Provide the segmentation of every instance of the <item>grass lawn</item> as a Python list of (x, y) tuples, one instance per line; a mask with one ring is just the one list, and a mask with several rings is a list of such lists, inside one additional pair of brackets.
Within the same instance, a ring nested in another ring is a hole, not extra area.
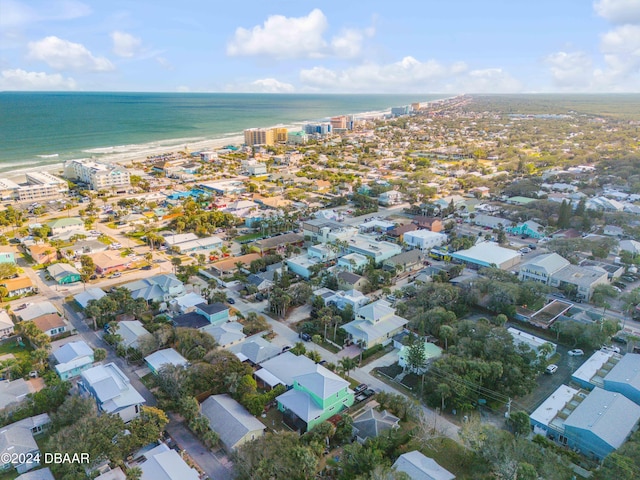
[(5, 472), (0, 472), (0, 480), (11, 480), (16, 479), (19, 475), (14, 468), (11, 469)]
[(325, 349), (335, 354), (337, 354), (340, 350), (332, 344), (323, 340), (324, 341), (321, 341), (319, 345)]
[(150, 390), (156, 387), (156, 382), (154, 373), (150, 373), (140, 378), (140, 381)]
[(263, 418), (260, 414), (256, 418), (260, 421), (270, 430), (278, 432), (288, 432), (292, 430), (282, 421), (283, 417), (281, 412), (276, 409), (278, 408), (272, 407), (266, 412), (266, 416)]
[(436, 440), (429, 446), (423, 445), (417, 445), (418, 449), (426, 456), (432, 458), (443, 467), (456, 475), (456, 480), (476, 480), (486, 478), (490, 478), (486, 467), (486, 463), (474, 454), (453, 440), (448, 438)]
[(258, 239), (262, 237), (262, 233), (257, 232), (259, 233), (255, 233), (243, 235), (235, 238), (234, 241), (238, 242), (247, 241), (252, 241)]
[(19, 346), (15, 340), (12, 340), (8, 342), (0, 345), (0, 355), (13, 354), (17, 360), (19, 359), (28, 357), (30, 350), (28, 347), (23, 347)]

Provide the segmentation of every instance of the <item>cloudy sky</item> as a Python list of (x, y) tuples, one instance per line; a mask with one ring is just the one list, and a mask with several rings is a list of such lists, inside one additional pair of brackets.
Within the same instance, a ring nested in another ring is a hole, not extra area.
[(150, 91), (376, 93), (575, 92), (640, 92), (640, 0), (386, 0), (309, 2), (301, 0), (240, 0), (227, 2), (207, 0), (85, 0), (0, 0), (0, 90)]

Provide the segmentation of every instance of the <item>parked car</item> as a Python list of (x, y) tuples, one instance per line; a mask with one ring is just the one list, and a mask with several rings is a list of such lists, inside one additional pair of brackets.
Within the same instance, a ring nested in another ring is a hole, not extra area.
[(293, 347), (290, 345), (286, 345), (282, 348), (282, 352), (285, 352), (291, 349)]
[(150, 265), (146, 265), (142, 267), (141, 266), (141, 270), (151, 270), (152, 268), (152, 266)]
[(298, 337), (305, 341), (311, 341), (311, 335), (310, 335), (307, 333), (300, 333)]
[(227, 303), (232, 304), (232, 305), (235, 304), (235, 300), (232, 298), (229, 297), (226, 299)]
[(113, 274), (112, 273), (111, 278), (118, 278), (122, 276), (123, 275), (119, 272), (117, 272)]
[(617, 353), (618, 355), (621, 351), (619, 347), (611, 345), (604, 345), (601, 347), (601, 351)]
[(551, 374), (549, 375), (556, 373), (557, 369), (558, 371), (558, 366), (555, 364), (551, 364), (546, 367), (545, 372), (547, 374)]
[(354, 390), (355, 395), (356, 394), (359, 394), (367, 390), (368, 386), (368, 385), (363, 383), (363, 384), (358, 385)]
[(571, 356), (580, 356), (584, 355), (584, 351), (580, 349), (573, 349), (569, 351), (568, 350), (568, 355)]

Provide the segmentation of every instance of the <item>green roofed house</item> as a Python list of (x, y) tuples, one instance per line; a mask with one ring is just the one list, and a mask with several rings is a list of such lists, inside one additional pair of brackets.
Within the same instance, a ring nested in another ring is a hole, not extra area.
[(62, 263), (57, 263), (47, 267), (47, 271), (52, 278), (60, 285), (69, 284), (81, 281), (81, 274), (72, 266), (68, 264)]
[(51, 221), (47, 223), (51, 230), (51, 236), (68, 235), (85, 232), (85, 226), (83, 221), (79, 218), (75, 217), (69, 218), (62, 218)]
[(314, 371), (293, 377), (293, 388), (276, 398), (278, 407), (283, 414), (283, 421), (292, 428), (301, 432), (306, 432), (354, 403), (354, 393), (349, 387), (348, 382), (320, 365), (316, 365)]

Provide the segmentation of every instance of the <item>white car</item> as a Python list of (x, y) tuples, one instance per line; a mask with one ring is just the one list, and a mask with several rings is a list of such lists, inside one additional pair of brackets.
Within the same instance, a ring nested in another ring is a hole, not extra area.
[(580, 349), (573, 349), (569, 351), (568, 350), (568, 355), (571, 356), (580, 356), (584, 355), (584, 351)]
[(558, 366), (554, 364), (551, 364), (546, 367), (545, 372), (547, 374), (553, 374), (558, 370)]
[(617, 353), (618, 355), (620, 352), (620, 348), (612, 345), (610, 346), (605, 345), (601, 347), (601, 351)]

